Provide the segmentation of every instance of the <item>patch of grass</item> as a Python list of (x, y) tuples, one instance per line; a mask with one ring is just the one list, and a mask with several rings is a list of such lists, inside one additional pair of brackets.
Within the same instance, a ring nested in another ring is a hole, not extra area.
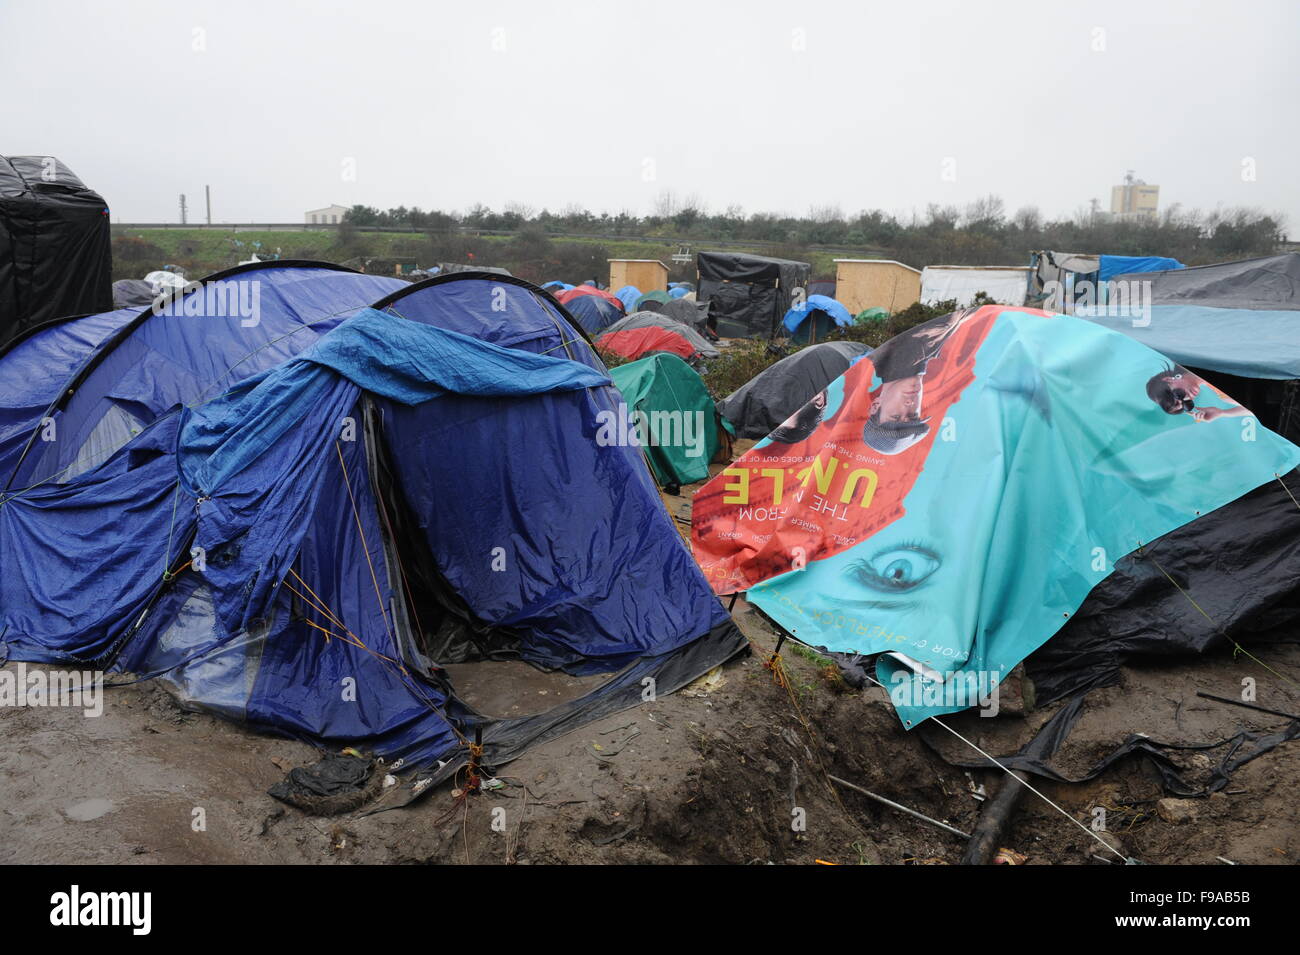
[(800, 643), (787, 641), (787, 644), (793, 654), (814, 664), (819, 668), (831, 667), (835, 667), (834, 663), (831, 659)]

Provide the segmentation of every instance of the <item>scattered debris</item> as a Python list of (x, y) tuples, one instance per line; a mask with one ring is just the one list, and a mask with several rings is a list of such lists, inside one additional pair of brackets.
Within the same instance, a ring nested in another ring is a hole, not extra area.
[(355, 750), (330, 755), (310, 766), (291, 769), (285, 780), (272, 786), (268, 792), (273, 797), (296, 807), (310, 815), (327, 816), (353, 811), (372, 799), (383, 787), (383, 775), (373, 772), (375, 761), (356, 754)]

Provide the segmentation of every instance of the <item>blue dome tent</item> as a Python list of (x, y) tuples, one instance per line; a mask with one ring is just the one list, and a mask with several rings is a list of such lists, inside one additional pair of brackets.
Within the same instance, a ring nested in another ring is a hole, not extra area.
[[(262, 299), (265, 329), (234, 345), (242, 325), (143, 313), (112, 332), (68, 380), (80, 383), (51, 409), (64, 433), (81, 437), (126, 413), (133, 426), (100, 431), (100, 459), (68, 477), (54, 469), (81, 451), (29, 452), (17, 463), (0, 508), (0, 624), (11, 658), (159, 676), (185, 701), (268, 731), (335, 746), (352, 745), (423, 768), (447, 761), (430, 779), (444, 779), (466, 760), (468, 738), (481, 731), (488, 764), (507, 762), (527, 745), (640, 701), (643, 677), (669, 693), (739, 651), (745, 645), (672, 525), (637, 448), (595, 441), (600, 420), (620, 407), (603, 365), (570, 315), (534, 286), (510, 277), (463, 271), (391, 290), (369, 307), (353, 300), (376, 291), (360, 276), (315, 265), (276, 265)], [(576, 673), (613, 673), (602, 686), (539, 717), (494, 720), (460, 702), (440, 663), (502, 655)], [(119, 360), (119, 352), (159, 368), (162, 354), (178, 359), (155, 391), (147, 394)], [(214, 358), (204, 363), (193, 342), (207, 341)], [(350, 678), (357, 698), (345, 701), (337, 688)], [(19, 350), (0, 357), (3, 377)]]
[(578, 295), (571, 297), (567, 297), (564, 306), (567, 310), (588, 334), (594, 335), (625, 316), (618, 304), (606, 297), (598, 295)]
[(788, 310), (782, 321), (782, 326), (796, 342), (821, 341), (836, 327), (845, 327), (853, 324), (853, 318), (846, 307), (837, 301), (822, 295), (811, 295), (800, 305), (795, 305)]

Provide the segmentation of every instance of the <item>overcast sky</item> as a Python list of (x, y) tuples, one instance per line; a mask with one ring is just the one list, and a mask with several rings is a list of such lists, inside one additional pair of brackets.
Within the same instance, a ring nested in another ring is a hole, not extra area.
[(1110, 188), (1129, 169), (1161, 188), (1161, 207), (1254, 206), (1285, 213), (1291, 234), (1300, 233), (1299, 2), (931, 2), (602, 2), (244, 2), (0, 0), (0, 154), (56, 155), (109, 201), (115, 221), (177, 221), (179, 193), (188, 194), (192, 221), (202, 219), (204, 184), (211, 184), (216, 222), (301, 221), (303, 211), (332, 203), (464, 209), (477, 202), (645, 213), (663, 190), (703, 199), (709, 209), (805, 213), (815, 205), (909, 213), (931, 202), (963, 204), (988, 192), (1003, 196), (1009, 211), (1033, 203), (1049, 216), (1071, 214), (1095, 197), (1107, 208)]

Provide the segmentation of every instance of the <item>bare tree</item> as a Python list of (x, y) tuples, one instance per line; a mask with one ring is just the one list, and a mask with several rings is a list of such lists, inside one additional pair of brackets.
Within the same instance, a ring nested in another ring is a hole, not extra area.
[(652, 203), (652, 214), (659, 218), (670, 218), (676, 214), (680, 208), (679, 202), (673, 190), (663, 190)]

